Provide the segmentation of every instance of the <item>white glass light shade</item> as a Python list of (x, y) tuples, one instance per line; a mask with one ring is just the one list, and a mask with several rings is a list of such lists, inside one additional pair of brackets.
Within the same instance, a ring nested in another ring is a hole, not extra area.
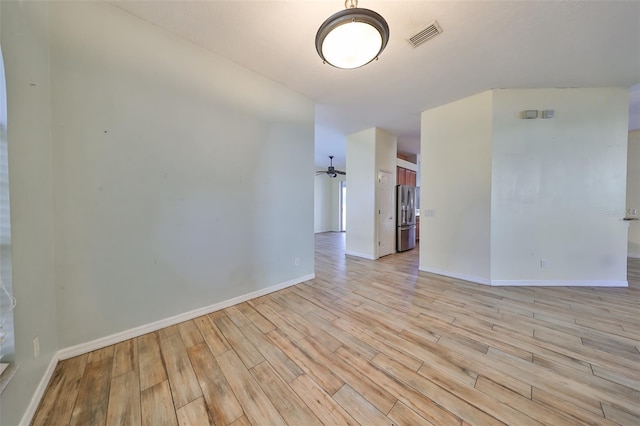
[(328, 18), (319, 29), (316, 36), (316, 48), (318, 53), (325, 62), (337, 68), (351, 69), (360, 67), (376, 59), (386, 46), (389, 36), (389, 29), (385, 20), (377, 13), (367, 9), (351, 8), (339, 12)]
[(368, 63), (377, 56), (382, 46), (382, 36), (375, 28), (367, 23), (361, 22), (348, 22), (335, 28), (334, 30), (327, 34), (322, 45), (322, 52), (325, 60), (329, 63), (338, 68), (350, 69), (359, 67)]

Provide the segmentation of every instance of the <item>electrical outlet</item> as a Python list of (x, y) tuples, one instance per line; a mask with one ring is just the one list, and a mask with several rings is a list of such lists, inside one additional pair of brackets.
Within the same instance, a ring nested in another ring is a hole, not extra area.
[(34, 358), (36, 358), (39, 356), (40, 350), (39, 342), (39, 338), (37, 335), (33, 340), (33, 348)]
[(298, 257), (297, 256), (294, 260), (294, 266), (299, 266), (300, 264), (300, 258)]
[(540, 262), (540, 267), (541, 269), (545, 269), (546, 268), (547, 260), (545, 259), (541, 259)]

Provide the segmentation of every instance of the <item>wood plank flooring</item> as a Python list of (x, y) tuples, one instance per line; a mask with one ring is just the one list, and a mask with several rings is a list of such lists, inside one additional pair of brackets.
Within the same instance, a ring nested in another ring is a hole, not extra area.
[(417, 271), (418, 249), (372, 261), (344, 256), (344, 233), (316, 234), (316, 279), (230, 308), (59, 363), (32, 424), (47, 425), (347, 425), (640, 425), (640, 259), (629, 259), (629, 288), (493, 288)]

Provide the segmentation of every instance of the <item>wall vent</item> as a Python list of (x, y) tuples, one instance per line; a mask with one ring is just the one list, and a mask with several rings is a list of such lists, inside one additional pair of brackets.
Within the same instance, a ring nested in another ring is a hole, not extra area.
[(441, 27), (436, 20), (434, 22), (418, 33), (409, 39), (409, 42), (415, 47), (416, 47), (443, 32)]

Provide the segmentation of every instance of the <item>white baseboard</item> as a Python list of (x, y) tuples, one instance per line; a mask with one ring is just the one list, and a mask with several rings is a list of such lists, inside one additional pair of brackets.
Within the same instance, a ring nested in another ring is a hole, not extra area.
[(362, 253), (350, 251), (345, 251), (345, 254), (348, 255), (363, 258), (371, 260), (375, 260), (377, 259), (373, 256), (369, 254)]
[(491, 286), (515, 286), (550, 287), (560, 286), (567, 287), (628, 287), (628, 281), (610, 281), (588, 280), (491, 280)]
[(15, 375), (20, 365), (4, 363), (0, 363), (0, 395), (2, 394), (8, 385)]
[(421, 271), (444, 276), (471, 282), (484, 285), (490, 285), (490, 281), (486, 278), (456, 273), (448, 271), (435, 268), (431, 268), (422, 266), (419, 266), (419, 270)]
[(201, 308), (167, 318), (88, 342), (59, 350), (53, 357), (45, 373), (41, 379), (21, 420), (20, 425), (26, 426), (31, 423), (44, 393), (50, 381), (56, 366), (59, 361), (80, 355), (136, 337), (207, 314), (277, 291), (315, 278), (315, 274), (309, 274), (276, 285)]
[(52, 358), (32, 397), (22, 418), (19, 424), (21, 426), (26, 426), (30, 425), (42, 398), (52, 377), (59, 360), (58, 353), (56, 353)]
[(273, 286), (207, 306), (127, 330), (95, 340), (70, 347), (58, 351), (58, 356), (60, 360), (66, 359), (99, 349), (173, 325), (199, 317), (243, 302), (301, 283), (315, 278), (315, 274), (309, 274), (289, 281), (277, 284)]
[(419, 266), (420, 271), (431, 273), (472, 282), (485, 285), (496, 286), (522, 286), (543, 287), (547, 286), (584, 287), (628, 287), (628, 281), (596, 280), (488, 280), (484, 278), (455, 273), (435, 268), (431, 268)]

